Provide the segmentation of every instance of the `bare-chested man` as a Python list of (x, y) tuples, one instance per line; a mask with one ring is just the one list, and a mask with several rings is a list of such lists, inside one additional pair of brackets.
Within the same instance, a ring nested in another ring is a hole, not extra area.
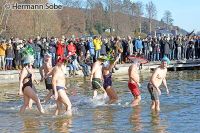
[(51, 56), (50, 54), (46, 54), (44, 58), (44, 62), (41, 68), (40, 69), (41, 81), (40, 81), (41, 83), (44, 79), (45, 77), (45, 85), (47, 90), (49, 90), (49, 92), (46, 97), (45, 97), (43, 102), (45, 103), (50, 99), (53, 94), (52, 81), (51, 71), (53, 70), (51, 60)]
[(57, 63), (52, 72), (52, 84), (54, 92), (56, 102), (57, 106), (56, 110), (55, 115), (57, 115), (61, 113), (62, 105), (63, 103), (66, 108), (67, 114), (68, 115), (72, 115), (72, 111), (71, 108), (72, 106), (70, 101), (65, 91), (65, 82), (66, 84), (65, 77), (65, 72), (66, 66), (64, 64), (66, 61), (67, 60), (61, 57), (59, 57), (57, 61)]
[(93, 64), (90, 78), (90, 82), (92, 83), (93, 94), (93, 98), (97, 97), (97, 90), (100, 89), (103, 91), (104, 91), (104, 96), (105, 96), (107, 95), (101, 84), (102, 82), (102, 66), (105, 60), (105, 57), (101, 56), (100, 56), (94, 64)]
[(118, 99), (116, 92), (113, 90), (112, 85), (112, 70), (115, 65), (119, 60), (120, 56), (118, 56), (113, 62), (109, 61), (106, 61), (106, 63), (104, 63), (103, 67), (102, 71), (103, 69), (103, 77), (104, 81), (103, 86), (109, 98), (109, 99), (108, 103), (111, 104), (117, 101)]
[(140, 62), (134, 61), (132, 65), (129, 67), (128, 72), (129, 77), (128, 86), (131, 92), (134, 97), (133, 102), (132, 100), (131, 106), (134, 106), (132, 107), (139, 105), (140, 100), (141, 102), (141, 97), (140, 93), (141, 95), (139, 88), (140, 84), (139, 82), (140, 80), (138, 72), (138, 68), (139, 64), (138, 63)]
[(167, 72), (167, 66), (170, 62), (168, 58), (167, 57), (163, 57), (162, 62), (161, 60), (161, 65), (157, 68), (156, 69), (154, 73), (152, 75), (150, 79), (150, 82), (149, 82), (147, 87), (151, 96), (152, 103), (151, 105), (151, 109), (156, 111), (160, 111), (160, 108), (159, 95), (161, 95), (161, 93), (160, 88), (159, 88), (162, 83), (165, 87), (168, 95), (169, 93), (169, 91), (167, 86), (166, 77), (165, 79)]

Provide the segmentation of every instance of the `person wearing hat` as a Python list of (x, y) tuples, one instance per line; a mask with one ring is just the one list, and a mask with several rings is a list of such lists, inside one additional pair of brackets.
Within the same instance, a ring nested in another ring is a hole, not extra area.
[(40, 102), (40, 99), (38, 97), (34, 88), (33, 82), (34, 80), (37, 84), (37, 80), (36, 82), (35, 77), (34, 71), (32, 66), (34, 62), (34, 56), (32, 55), (26, 55), (23, 60), (23, 64), (24, 66), (21, 71), (20, 74), (19, 80), (20, 84), (19, 89), (19, 95), (23, 96), (24, 98), (24, 103), (20, 109), (20, 113), (24, 113), (27, 106), (28, 108), (29, 104), (29, 103), (31, 99), (35, 102), (40, 113), (44, 113), (44, 111)]
[(149, 92), (151, 96), (152, 103), (151, 105), (151, 109), (156, 111), (160, 111), (160, 106), (159, 95), (161, 95), (161, 93), (160, 88), (159, 88), (162, 83), (163, 83), (164, 87), (165, 86), (167, 94), (169, 94), (169, 91), (167, 85), (166, 79), (167, 69), (167, 65), (171, 64), (170, 63), (170, 61), (165, 55), (161, 61), (161, 65), (157, 68), (156, 69), (152, 75), (149, 82), (147, 86)]
[(102, 66), (106, 59), (106, 57), (104, 56), (100, 56), (96, 59), (98, 60), (93, 64), (91, 72), (90, 81), (92, 85), (93, 94), (93, 98), (97, 97), (97, 90), (101, 89), (104, 93), (104, 96), (106, 96), (106, 92), (103, 88), (101, 84), (102, 82)]
[(57, 60), (57, 63), (55, 67), (53, 68), (52, 73), (52, 85), (53, 89), (56, 102), (57, 106), (56, 108), (55, 115), (59, 115), (61, 113), (62, 107), (62, 105), (63, 103), (66, 108), (66, 114), (71, 116), (72, 114), (72, 109), (71, 111), (72, 106), (71, 102), (66, 93), (65, 90), (66, 87), (65, 86), (66, 83), (65, 78), (65, 71), (66, 67), (65, 64), (67, 61), (67, 59), (63, 57), (59, 57)]
[(51, 56), (48, 52), (47, 54), (45, 54), (44, 58), (44, 62), (42, 66), (41, 66), (39, 70), (40, 70), (41, 80), (40, 79), (41, 83), (45, 78), (45, 85), (47, 90), (49, 90), (49, 92), (45, 98), (44, 99), (44, 103), (45, 103), (50, 99), (53, 94), (52, 81), (52, 77), (51, 73), (53, 69), (52, 67)]
[(139, 105), (139, 103), (141, 100), (141, 94), (139, 89), (140, 85), (139, 80), (140, 82), (139, 75), (138, 71), (140, 63), (136, 60), (132, 62), (134, 63), (129, 67), (128, 71), (129, 79), (128, 83), (128, 87), (134, 97), (133, 102), (132, 100), (131, 106), (134, 106), (132, 107)]

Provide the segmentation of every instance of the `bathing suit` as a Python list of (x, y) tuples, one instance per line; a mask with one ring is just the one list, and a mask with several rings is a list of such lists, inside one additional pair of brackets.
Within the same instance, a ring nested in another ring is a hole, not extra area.
[(140, 95), (140, 91), (137, 84), (138, 83), (134, 83), (130, 82), (129, 81), (128, 86), (133, 96), (135, 97)]
[(93, 78), (92, 81), (92, 89), (94, 90), (102, 88), (101, 83), (101, 79), (99, 78)]
[(158, 92), (152, 83), (148, 83), (147, 87), (149, 92), (151, 96), (151, 100), (159, 100), (159, 96)]
[(52, 84), (52, 77), (47, 77), (45, 80), (46, 89), (49, 90), (53, 89)]
[(65, 88), (60, 86), (56, 86), (57, 91), (62, 90), (66, 89)]
[(103, 75), (104, 81), (103, 85), (104, 89), (105, 89), (110, 86), (112, 86), (112, 74), (110, 73), (107, 75)]
[[(24, 78), (24, 80), (27, 78), (27, 79), (30, 79), (28, 80), (29, 81), (23, 84), (23, 86), (22, 86), (22, 91), (24, 92), (24, 90), (27, 86), (30, 86), (32, 88), (32, 74), (27, 70), (28, 72), (27, 76)], [(27, 68), (26, 68), (27, 69)]]

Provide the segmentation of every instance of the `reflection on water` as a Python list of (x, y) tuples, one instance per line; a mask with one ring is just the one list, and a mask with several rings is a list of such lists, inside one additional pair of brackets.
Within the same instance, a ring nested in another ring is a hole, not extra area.
[(105, 108), (100, 108), (94, 109), (93, 118), (94, 131), (96, 133), (100, 133), (105, 132), (114, 133), (115, 131), (115, 130), (112, 126), (113, 122), (113, 118), (114, 120), (113, 115), (115, 114), (115, 110), (110, 107), (103, 107)]
[(66, 133), (70, 132), (69, 129), (72, 125), (72, 119), (70, 118), (59, 118), (55, 119), (51, 122), (49, 124), (49, 129), (56, 132)]
[(142, 128), (141, 114), (141, 106), (137, 106), (135, 107), (134, 107), (130, 117), (130, 123), (132, 124), (133, 128), (133, 132), (140, 132), (141, 131), (143, 127)]
[(161, 122), (161, 118), (160, 117), (159, 112), (152, 111), (151, 116), (151, 123), (153, 132), (160, 133), (166, 133), (166, 130), (167, 126), (166, 125), (162, 125), (163, 122)]
[(41, 130), (39, 129), (40, 127), (40, 119), (36, 118), (33, 116), (22, 116), (23, 126), (22, 128), (22, 132), (26, 132), (27, 133), (28, 132), (37, 133)]
[[(34, 104), (33, 109), (29, 110), (28, 109), (24, 115), (17, 115), (19, 109), (23, 102), (22, 98), (16, 96), (18, 89), (18, 83), (12, 84), (4, 84), (0, 85), (0, 133), (9, 132), (28, 132), (32, 133), (37, 132), (79, 132), (106, 133), (125, 132), (129, 133), (133, 132), (146, 133), (165, 133), (190, 132), (194, 133), (199, 132), (200, 118), (200, 109), (199, 105), (200, 93), (200, 71), (183, 71), (179, 72), (170, 72), (167, 74), (168, 86), (170, 90), (170, 94), (168, 97), (164, 89), (160, 98), (161, 104), (161, 113), (151, 112), (150, 107), (151, 101), (150, 96), (146, 87), (152, 73), (141, 73), (141, 84), (142, 100), (140, 105), (133, 108), (129, 106), (129, 103), (133, 98), (127, 86), (127, 82), (128, 78), (127, 75), (114, 76), (113, 88), (115, 89), (119, 97), (119, 103), (112, 105), (107, 105), (100, 101), (96, 102), (90, 98), (92, 97), (91, 85), (88, 78), (87, 80), (81, 79), (67, 79), (67, 86), (69, 91), (76, 90), (76, 95), (69, 96), (70, 99), (73, 105), (73, 118), (68, 118), (64, 116), (52, 116), (55, 109), (55, 103), (52, 98), (48, 104), (44, 105), (45, 111), (48, 113), (44, 115), (39, 115), (36, 107)], [(37, 86), (38, 95), (42, 100), (48, 92), (45, 88), (44, 83)]]

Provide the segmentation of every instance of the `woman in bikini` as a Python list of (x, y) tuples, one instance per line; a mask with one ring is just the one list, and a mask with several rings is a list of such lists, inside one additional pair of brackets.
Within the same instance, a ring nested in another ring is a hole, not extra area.
[(20, 73), (19, 84), (19, 94), (21, 97), (22, 95), (24, 99), (24, 103), (20, 109), (20, 113), (24, 113), (26, 108), (29, 104), (29, 102), (31, 99), (35, 102), (40, 113), (44, 113), (44, 111), (41, 105), (40, 100), (36, 94), (33, 84), (33, 81), (37, 82), (34, 78), (34, 72), (32, 67), (34, 59), (34, 57), (30, 55), (27, 55), (27, 57), (25, 57), (24, 62), (23, 61), (24, 66)]
[(65, 72), (66, 66), (64, 64), (67, 60), (65, 58), (61, 57), (59, 57), (57, 61), (57, 63), (52, 72), (52, 85), (54, 92), (54, 94), (57, 106), (56, 110), (55, 115), (59, 115), (61, 113), (62, 105), (63, 103), (66, 108), (66, 114), (70, 116), (72, 115), (72, 105), (70, 100), (66, 93), (65, 88), (66, 88), (65, 85), (66, 84), (65, 77)]

